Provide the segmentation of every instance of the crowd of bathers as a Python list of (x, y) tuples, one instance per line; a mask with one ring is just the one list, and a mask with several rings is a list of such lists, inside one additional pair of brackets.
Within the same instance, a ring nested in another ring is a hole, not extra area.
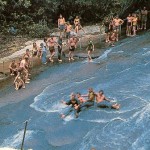
[(104, 19), (104, 21), (102, 25), (103, 26), (105, 27), (105, 31), (106, 35), (105, 40), (106, 43), (110, 43), (113, 47), (114, 45), (114, 43), (119, 40), (119, 35), (121, 32), (121, 24), (122, 26), (125, 21), (126, 23), (126, 35), (129, 36), (135, 36), (137, 32), (137, 31), (142, 30), (146, 30), (147, 26), (146, 28), (148, 16), (148, 11), (145, 6), (142, 10), (137, 10), (137, 11), (133, 13), (128, 15), (126, 19), (120, 19), (118, 16)]
[[(78, 33), (80, 29), (81, 30), (85, 33), (85, 32), (81, 25), (80, 19), (77, 15), (71, 23), (68, 21), (66, 22), (64, 17), (61, 14), (58, 19), (58, 28), (60, 32), (59, 38), (55, 36), (45, 37), (42, 42), (39, 46), (36, 42), (34, 42), (31, 50), (27, 49), (25, 55), (24, 53), (23, 57), (16, 63), (14, 59), (9, 66), (10, 72), (11, 75), (15, 75), (15, 81), (14, 79), (15, 89), (17, 90), (21, 88), (25, 88), (25, 84), (29, 83), (30, 81), (30, 68), (32, 67), (32, 63), (31, 61), (33, 57), (37, 57), (37, 58), (41, 59), (42, 64), (47, 64), (48, 61), (52, 63), (55, 61), (54, 57), (56, 53), (55, 47), (56, 48), (57, 46), (57, 60), (58, 62), (62, 62), (62, 56), (66, 57), (64, 52), (63, 47), (65, 44), (68, 48), (69, 53), (68, 54), (68, 61), (74, 61), (74, 52), (77, 47), (77, 44), (79, 41)], [(115, 42), (119, 40), (119, 34), (121, 31), (121, 25), (126, 21), (127, 22), (126, 31), (127, 36), (135, 36), (137, 30), (146, 29), (147, 18), (148, 12), (145, 6), (142, 10), (132, 14), (133, 15), (129, 14), (125, 20), (121, 19), (117, 16), (113, 18), (109, 19), (109, 18), (104, 19), (103, 26), (105, 27), (105, 31), (106, 35), (105, 42), (111, 44), (113, 47)], [(86, 50), (87, 50), (87, 57), (89, 62), (92, 62), (92, 59), (91, 54), (94, 50), (94, 45), (92, 39), (89, 37)], [(47, 55), (48, 49), (50, 54), (48, 59), (47, 60)]]
[(68, 105), (68, 109), (64, 109), (66, 110), (61, 114), (61, 118), (65, 118), (66, 116), (70, 114), (70, 112), (74, 111), (74, 114), (76, 118), (78, 117), (80, 112), (85, 108), (88, 108), (95, 105), (93, 104), (96, 103), (96, 106), (100, 108), (108, 108), (117, 109), (117, 111), (120, 107), (120, 104), (117, 103), (112, 100), (109, 100), (109, 99), (105, 97), (103, 90), (98, 91), (100, 92), (96, 92), (92, 89), (94, 88), (89, 88), (88, 90), (88, 94), (84, 95), (80, 95), (82, 94), (78, 92), (75, 94), (76, 93), (71, 93), (70, 98), (70, 100), (66, 102), (67, 101), (62, 100), (61, 102), (66, 105)]

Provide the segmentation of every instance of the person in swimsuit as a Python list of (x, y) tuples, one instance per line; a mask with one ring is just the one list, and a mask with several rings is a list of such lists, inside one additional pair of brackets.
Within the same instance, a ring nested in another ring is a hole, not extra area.
[(58, 47), (58, 62), (62, 62), (61, 56), (62, 54), (62, 45), (63, 43), (62, 36), (59, 36), (58, 41), (59, 46)]
[(51, 37), (47, 39), (47, 43), (49, 47), (50, 55), (49, 59), (51, 63), (52, 62), (53, 63), (54, 62), (53, 58), (55, 54), (55, 45), (60, 46), (54, 39), (55, 38)]
[(131, 36), (132, 26), (132, 17), (130, 13), (127, 18), (127, 22), (126, 33), (127, 36)]
[(86, 108), (93, 106), (94, 106), (95, 96), (95, 92), (94, 94), (93, 88), (89, 88), (88, 90), (88, 94), (86, 95), (82, 95), (82, 97), (87, 97), (88, 98), (87, 101), (80, 105), (80, 109), (84, 107), (88, 107)]
[(65, 18), (60, 14), (59, 18), (58, 19), (58, 27), (60, 30), (60, 37), (62, 35), (62, 31), (63, 33), (65, 29)]
[(37, 56), (38, 51), (37, 46), (37, 45), (34, 41), (32, 49), (32, 57)]
[(138, 19), (137, 24), (137, 30), (140, 30), (141, 28), (141, 18), (142, 20), (141, 11), (139, 10), (137, 10), (136, 13)]
[(137, 35), (136, 34), (137, 28), (137, 23), (138, 19), (136, 15), (137, 14), (133, 14), (132, 21), (132, 26), (133, 24), (132, 28), (133, 32), (133, 36)]
[(22, 88), (25, 88), (25, 84), (23, 80), (21, 79), (20, 72), (18, 72), (18, 74), (15, 78), (14, 82), (15, 86), (15, 89), (18, 90)]
[(106, 33), (105, 40), (106, 43), (109, 42), (109, 38), (110, 28), (110, 23), (108, 19), (107, 17), (102, 26), (104, 25), (105, 29), (105, 35)]
[(73, 59), (74, 55), (74, 52), (76, 48), (77, 41), (75, 37), (71, 37), (68, 41), (69, 49), (69, 63), (70, 61), (70, 60), (74, 60), (74, 57)]
[(70, 37), (70, 33), (72, 29), (72, 24), (71, 26), (69, 22), (67, 22), (66, 25), (66, 38), (69, 39)]
[(76, 95), (80, 105), (86, 102), (88, 100), (83, 99), (85, 98), (81, 96), (81, 93), (77, 92)]
[(116, 46), (114, 44), (116, 40), (117, 35), (117, 31), (115, 30), (113, 31), (111, 31), (110, 33), (109, 40), (109, 44), (112, 46)]
[(97, 107), (103, 108), (107, 108), (118, 109), (120, 108), (120, 104), (115, 103), (114, 105), (111, 101), (110, 99), (109, 101), (109, 99), (105, 97), (103, 90), (101, 90), (97, 93), (96, 94)]
[(61, 118), (65, 118), (68, 114), (69, 115), (70, 112), (74, 111), (75, 113), (76, 118), (77, 118), (80, 111), (80, 108), (78, 100), (77, 101), (76, 96), (73, 92), (70, 97), (70, 100), (67, 102), (63, 101), (65, 100), (60, 101), (64, 104), (69, 106), (70, 105), (71, 106), (67, 111), (62, 114), (61, 113)]
[(22, 73), (24, 76), (25, 83), (30, 83), (29, 80), (31, 80), (27, 77), (29, 77), (29, 72), (27, 68), (28, 66), (28, 58), (26, 57), (22, 59), (20, 63), (20, 65), (18, 71)]
[(80, 25), (80, 20), (78, 16), (76, 16), (75, 20), (74, 18), (75, 31), (77, 33), (78, 33)]
[(42, 64), (47, 64), (47, 49), (45, 45), (44, 47), (44, 43), (41, 43), (40, 46), (41, 50), (41, 54), (40, 59), (41, 57)]
[(12, 61), (9, 66), (10, 74), (11, 76), (15, 75), (16, 77), (17, 73), (17, 65), (15, 61), (16, 60), (12, 60)]
[(145, 6), (142, 11), (141, 9), (141, 15), (142, 19), (141, 17), (142, 24), (141, 28), (144, 29), (146, 29), (147, 19), (148, 13), (148, 11)]
[(115, 31), (116, 29), (116, 40), (117, 42), (119, 38), (117, 37), (119, 37), (120, 27), (124, 22), (124, 21), (117, 16), (113, 19), (114, 29)]
[(91, 62), (92, 62), (92, 59), (91, 54), (94, 50), (94, 45), (92, 40), (90, 39), (92, 38), (89, 38), (88, 45), (86, 49), (88, 52), (88, 61)]

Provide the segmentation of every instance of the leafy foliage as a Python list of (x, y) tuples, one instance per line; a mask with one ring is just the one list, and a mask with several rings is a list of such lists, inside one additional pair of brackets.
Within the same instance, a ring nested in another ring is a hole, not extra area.
[[(138, 6), (147, 4), (149, 3), (146, 2), (150, 0), (0, 0), (0, 23), (2, 27), (13, 26), (14, 26), (19, 29), (22, 33), (32, 33), (28, 30), (32, 29), (36, 31), (35, 28), (40, 27), (39, 31), (43, 29), (42, 28), (38, 21), (45, 20), (46, 23), (48, 27), (50, 27), (54, 24), (56, 25), (59, 14), (62, 14), (66, 19), (67, 21), (70, 17), (74, 18), (76, 15), (80, 16), (82, 23), (97, 22), (99, 22), (104, 19), (105, 16), (113, 15), (118, 14), (124, 14), (125, 11), (129, 9), (132, 10), (136, 9), (134, 5)], [(44, 25), (44, 30), (47, 30), (45, 26)], [(43, 34), (39, 33), (40, 37)]]

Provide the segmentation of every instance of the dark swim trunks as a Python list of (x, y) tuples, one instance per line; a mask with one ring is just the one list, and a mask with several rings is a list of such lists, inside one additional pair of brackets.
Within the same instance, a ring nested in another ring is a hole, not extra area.
[(147, 22), (147, 15), (142, 15), (142, 22)]
[(75, 50), (75, 46), (71, 46), (69, 49), (69, 51), (74, 51)]
[(59, 25), (59, 29), (62, 30), (66, 29), (65, 28), (65, 26), (63, 25)]
[(54, 46), (53, 46), (49, 47), (50, 54), (51, 52), (52, 54), (55, 50)]
[(131, 22), (127, 22), (127, 26), (132, 26), (132, 23)]

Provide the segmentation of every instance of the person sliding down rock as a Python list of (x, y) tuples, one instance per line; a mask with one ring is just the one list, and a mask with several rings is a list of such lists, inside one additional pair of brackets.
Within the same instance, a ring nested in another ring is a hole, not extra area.
[(69, 115), (70, 112), (74, 111), (75, 113), (75, 117), (77, 118), (79, 114), (80, 110), (80, 106), (78, 100), (77, 101), (76, 96), (73, 92), (70, 97), (70, 100), (67, 102), (63, 101), (65, 100), (60, 101), (64, 104), (70, 106), (68, 105), (72, 106), (70, 108), (69, 107), (67, 111), (62, 114), (61, 113), (61, 118), (65, 118), (68, 114)]

